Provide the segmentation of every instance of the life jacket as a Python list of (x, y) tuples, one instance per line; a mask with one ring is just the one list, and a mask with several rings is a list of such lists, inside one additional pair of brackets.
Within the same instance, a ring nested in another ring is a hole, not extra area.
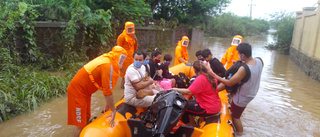
[(225, 74), (226, 78), (229, 79), (236, 73), (241, 66), (243, 66), (244, 67), (246, 72), (246, 76), (238, 83), (230, 87), (226, 86), (226, 91), (229, 93), (235, 93), (238, 89), (240, 87), (246, 82), (248, 81), (251, 75), (250, 69), (249, 68), (247, 64), (241, 61), (238, 61), (228, 69)]
[(181, 72), (177, 75), (175, 75), (176, 85), (177, 88), (188, 88), (190, 86), (190, 82), (189, 77), (188, 77), (183, 73)]

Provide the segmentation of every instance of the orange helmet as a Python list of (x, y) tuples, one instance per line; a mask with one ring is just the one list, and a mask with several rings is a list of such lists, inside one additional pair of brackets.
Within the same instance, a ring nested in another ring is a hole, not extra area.
[(188, 47), (189, 39), (187, 36), (183, 36), (181, 41), (181, 45), (185, 47)]
[(241, 43), (242, 43), (243, 39), (241, 35), (235, 35), (232, 41), (231, 45), (239, 46), (237, 45)]
[(129, 22), (129, 21), (125, 23), (125, 28), (126, 34), (135, 34), (135, 27), (133, 22)]
[(118, 66), (122, 66), (123, 63), (127, 56), (127, 54), (126, 50), (122, 47), (117, 45), (118, 46), (115, 46), (113, 47), (111, 52), (108, 53), (112, 55), (111, 56), (112, 60), (117, 61), (118, 61)]

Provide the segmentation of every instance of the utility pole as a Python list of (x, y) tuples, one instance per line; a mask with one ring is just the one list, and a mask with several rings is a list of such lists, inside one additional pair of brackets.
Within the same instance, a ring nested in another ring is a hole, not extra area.
[(255, 4), (253, 4), (253, 0), (251, 0), (250, 7), (250, 18), (252, 21), (252, 6), (254, 5), (255, 7)]

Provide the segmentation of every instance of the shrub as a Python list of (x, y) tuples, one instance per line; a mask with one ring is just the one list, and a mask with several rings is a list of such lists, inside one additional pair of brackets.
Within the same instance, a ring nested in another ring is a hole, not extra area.
[(276, 32), (272, 35), (276, 38), (276, 42), (273, 44), (268, 44), (268, 46), (266, 46), (266, 48), (271, 49), (278, 50), (286, 54), (288, 54), (292, 39), (293, 32), (295, 21), (295, 17), (294, 19), (293, 13), (277, 12), (279, 13), (275, 13), (271, 16), (273, 16), (273, 20), (271, 20), (273, 28), (277, 29), (276, 30)]

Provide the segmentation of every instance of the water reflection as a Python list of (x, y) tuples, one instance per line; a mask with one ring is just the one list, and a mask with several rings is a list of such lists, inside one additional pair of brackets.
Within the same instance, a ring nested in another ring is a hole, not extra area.
[[(253, 57), (260, 56), (264, 61), (264, 65), (259, 92), (256, 97), (247, 107), (242, 116), (244, 128), (244, 132), (241, 136), (316, 136), (320, 136), (320, 91), (320, 83), (306, 76), (290, 59), (287, 55), (280, 54), (274, 51), (270, 51), (264, 48), (268, 43), (273, 42), (272, 35), (264, 35), (266, 36), (245, 37), (244, 42), (250, 43), (253, 48)], [(53, 100), (46, 104), (42, 105), (40, 109), (31, 113), (16, 117), (9, 121), (0, 124), (0, 137), (14, 136), (16, 137), (35, 136), (50, 136), (54, 137), (71, 136), (73, 126), (67, 126), (67, 99), (65, 95), (64, 97)], [(203, 46), (193, 45), (191, 44), (188, 49), (191, 62), (196, 61), (195, 52), (200, 49), (209, 48), (217, 59), (221, 59), (226, 50), (230, 45), (232, 38), (205, 38)], [(99, 116), (102, 109), (105, 103), (102, 93), (95, 93), (92, 98), (92, 116)], [(123, 90), (119, 89), (119, 83), (114, 91), (115, 100), (119, 100), (123, 94)], [(174, 47), (167, 52), (174, 56)]]

